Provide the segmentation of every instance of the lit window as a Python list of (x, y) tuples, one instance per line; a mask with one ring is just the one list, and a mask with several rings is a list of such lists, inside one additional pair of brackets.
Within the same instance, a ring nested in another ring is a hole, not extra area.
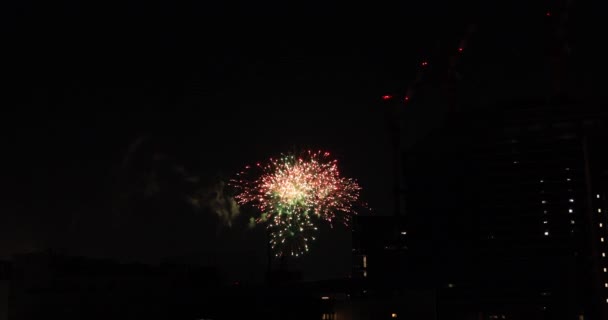
[(600, 239), (601, 242), (604, 242), (604, 238), (602, 236)]
[(546, 201), (544, 200), (541, 201), (542, 204), (546, 204)]
[(543, 183), (545, 181), (541, 179), (540, 182), (541, 183)]
[(367, 256), (365, 255), (363, 255), (363, 268), (367, 268)]
[(544, 219), (543, 224), (547, 224), (549, 222), (545, 220)]
[(549, 231), (545, 231), (544, 234), (545, 236), (549, 236)]
[(568, 211), (569, 213), (573, 213), (573, 209), (569, 209)]
[(570, 221), (571, 224), (575, 224), (575, 221), (573, 220)]
[(366, 277), (367, 277), (367, 273), (366, 269), (363, 273), (363, 276)]
[(327, 296), (322, 296), (321, 299), (324, 300), (328, 300), (331, 299)]
[(565, 179), (568, 181), (571, 181), (571, 179), (569, 178)]
[(608, 272), (607, 268), (603, 268), (603, 272), (605, 273)]
[(548, 214), (546, 213), (549, 211), (545, 210), (543, 212), (544, 214)]
[(600, 209), (599, 207), (597, 211), (599, 212), (597, 213), (599, 213), (603, 212), (602, 211), (601, 207)]
[(405, 235), (408, 233), (405, 231), (401, 231), (401, 235)]
[(603, 227), (603, 223), (599, 223), (599, 227), (602, 228)]
[(608, 283), (605, 283), (605, 287), (608, 288)]
[(574, 201), (574, 199), (569, 199), (569, 202), (573, 203)]
[(397, 318), (397, 314), (396, 313), (392, 313), (391, 316), (391, 318)]
[(602, 252), (602, 257), (606, 257), (606, 256), (605, 252)]
[(600, 198), (600, 194), (596, 194), (596, 198), (599, 199)]

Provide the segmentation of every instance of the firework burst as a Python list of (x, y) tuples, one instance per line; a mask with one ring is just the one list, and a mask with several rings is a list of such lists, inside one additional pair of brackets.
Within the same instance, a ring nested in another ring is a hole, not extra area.
[(356, 214), (352, 207), (357, 203), (361, 189), (355, 180), (340, 176), (336, 160), (331, 159), (328, 152), (315, 152), (309, 151), (299, 155), (289, 154), (252, 166), (248, 166), (237, 174), (237, 178), (231, 180), (231, 184), (237, 191), (235, 198), (240, 205), (250, 204), (262, 213), (256, 222), (266, 224), (271, 236), (270, 242), (277, 256), (289, 255), (298, 256), (308, 251), (310, 241), (315, 240), (314, 234), (317, 230), (316, 222), (326, 222), (331, 225), (336, 222), (348, 225), (351, 215)]

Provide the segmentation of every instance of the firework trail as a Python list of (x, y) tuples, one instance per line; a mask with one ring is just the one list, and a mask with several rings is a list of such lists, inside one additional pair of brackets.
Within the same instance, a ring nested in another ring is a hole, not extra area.
[(348, 225), (352, 215), (357, 213), (352, 208), (358, 201), (361, 188), (355, 180), (340, 176), (336, 160), (331, 159), (329, 152), (315, 151), (308, 151), (301, 154), (285, 154), (276, 159), (271, 158), (267, 162), (245, 167), (230, 183), (237, 191), (235, 198), (240, 205), (251, 205), (261, 212), (260, 218), (256, 219), (256, 223), (265, 223), (271, 234), (270, 242), (277, 256), (289, 255), (298, 256), (309, 250), (309, 242), (315, 239), (314, 235), (317, 230), (316, 222), (325, 222), (331, 225), (336, 222)]

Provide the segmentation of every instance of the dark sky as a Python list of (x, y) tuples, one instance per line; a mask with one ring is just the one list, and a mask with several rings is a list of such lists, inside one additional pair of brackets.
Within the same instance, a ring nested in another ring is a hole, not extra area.
[[(168, 168), (181, 167), (204, 183), (219, 175), (227, 177), (246, 164), (296, 148), (319, 148), (331, 151), (339, 160), (344, 174), (358, 179), (364, 189), (363, 196), (377, 215), (392, 211), (391, 180), (391, 153), (385, 115), (378, 98), (387, 92), (402, 92), (414, 77), (418, 63), (430, 56), (440, 56), (463, 36), (470, 22), (501, 13), (501, 8), (482, 8), (472, 3), (436, 0), (420, 2), (374, 2), (373, 6), (317, 2), (304, 2), (287, 6), (277, 2), (234, 3), (212, 2), (177, 4), (168, 1), (79, 4), (74, 1), (54, 3), (16, 2), (3, 5), (3, 72), (5, 110), (2, 117), (4, 176), (3, 187), (8, 200), (2, 203), (0, 221), (0, 257), (24, 251), (52, 249), (73, 254), (153, 262), (175, 256), (206, 257), (235, 270), (246, 261), (263, 267), (265, 246), (262, 230), (249, 230), (242, 225), (219, 229), (210, 213), (193, 210), (175, 199), (179, 189), (170, 174), (157, 180), (162, 196), (139, 201), (136, 210), (118, 210), (120, 193), (138, 188), (127, 183)], [(345, 229), (324, 230), (316, 250), (301, 263), (310, 278), (346, 276), (350, 263), (350, 235)], [(409, 111), (408, 133), (416, 139), (444, 117), (444, 110), (431, 108)], [(129, 150), (135, 150), (127, 169), (122, 167)], [(541, 6), (523, 12), (529, 15), (543, 12)], [(518, 12), (515, 5), (506, 12)]]

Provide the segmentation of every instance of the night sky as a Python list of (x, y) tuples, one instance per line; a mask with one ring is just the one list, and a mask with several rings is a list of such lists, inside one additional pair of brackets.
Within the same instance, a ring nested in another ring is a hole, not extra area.
[[(4, 105), (2, 128), (4, 173), (0, 223), (0, 256), (5, 258), (15, 253), (50, 249), (63, 253), (132, 261), (157, 262), (169, 258), (218, 264), (236, 278), (257, 279), (265, 266), (265, 248), (263, 228), (249, 230), (243, 218), (230, 228), (218, 226), (217, 218), (205, 210), (195, 210), (180, 198), (192, 188), (210, 185), (219, 177), (226, 179), (243, 166), (289, 150), (311, 148), (328, 150), (339, 159), (343, 174), (358, 179), (364, 190), (362, 196), (377, 215), (392, 213), (392, 157), (386, 115), (378, 99), (387, 92), (402, 92), (414, 77), (419, 62), (429, 56), (439, 56), (462, 37), (471, 21), (489, 19), (479, 13), (487, 10), (472, 3), (433, 0), (421, 2), (377, 3), (373, 7), (308, 1), (289, 8), (276, 2), (182, 4), (128, 1), (120, 4), (79, 5), (75, 2), (45, 3), (23, 2), (7, 4), (2, 12)], [(314, 251), (300, 263), (307, 279), (347, 276), (350, 266), (350, 234), (343, 227), (324, 231)], [(444, 108), (431, 105), (408, 111), (408, 142), (414, 142), (446, 117)], [(184, 183), (183, 176), (198, 179), (195, 187)], [(528, 9), (533, 13), (543, 11), (543, 7)], [(489, 16), (501, 11), (493, 8)], [(508, 12), (517, 12), (515, 4)]]

